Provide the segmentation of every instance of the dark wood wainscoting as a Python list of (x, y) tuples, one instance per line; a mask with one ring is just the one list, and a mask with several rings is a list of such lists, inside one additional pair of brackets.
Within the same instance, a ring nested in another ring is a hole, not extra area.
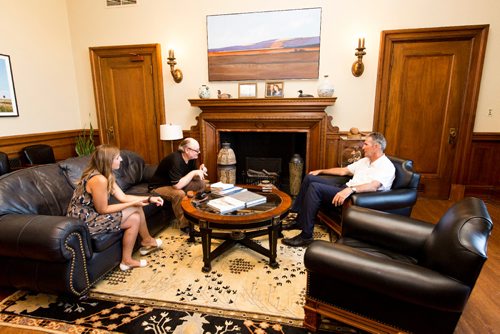
[(465, 190), (465, 196), (474, 196), (482, 198), (486, 200), (500, 201), (500, 133), (474, 133), (473, 135), (470, 156), (466, 159), (467, 163), (463, 165), (466, 169)]
[[(63, 160), (67, 158), (76, 156), (75, 147), (75, 140), (82, 132), (81, 128), (80, 130), (72, 130), (53, 132), (18, 135), (0, 137), (0, 151), (5, 152), (9, 157), (9, 159), (14, 161), (19, 159), (20, 153), (23, 147), (36, 144), (46, 144), (52, 146), (56, 160)], [(94, 138), (96, 145), (99, 143), (98, 129), (95, 129)]]
[[(465, 169), (464, 196), (474, 196), (491, 201), (500, 202), (500, 155), (500, 133), (474, 133), (470, 153), (463, 165)], [(63, 131), (0, 137), (0, 151), (7, 153), (11, 160), (19, 159), (19, 154), (22, 148), (29, 145), (44, 143), (53, 147), (56, 160), (61, 160), (76, 156), (75, 148), (75, 140), (82, 130)], [(324, 167), (338, 166), (337, 160), (340, 135), (345, 133), (339, 132), (337, 127), (332, 127), (330, 118), (326, 133), (324, 155)], [(202, 143), (200, 130), (199, 126), (194, 126), (189, 130), (184, 130), (184, 136), (197, 139)], [(94, 138), (96, 145), (100, 142), (98, 132), (94, 131)], [(165, 147), (165, 152), (170, 152), (170, 143), (163, 143)], [(177, 140), (173, 142), (174, 151), (181, 140)]]

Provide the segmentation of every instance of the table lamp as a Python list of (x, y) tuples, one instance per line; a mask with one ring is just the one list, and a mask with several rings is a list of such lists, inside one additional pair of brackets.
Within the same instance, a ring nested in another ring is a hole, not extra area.
[(160, 140), (167, 140), (171, 141), (171, 149), (172, 153), (174, 151), (173, 146), (173, 141), (176, 140), (181, 139), (183, 138), (183, 134), (181, 126), (173, 124), (169, 123), (171, 124), (164, 124), (160, 125)]

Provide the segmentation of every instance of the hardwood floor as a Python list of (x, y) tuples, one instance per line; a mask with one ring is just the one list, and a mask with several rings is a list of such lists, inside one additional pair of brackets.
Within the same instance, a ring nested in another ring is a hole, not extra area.
[[(464, 334), (479, 333), (483, 334), (492, 333), (500, 333), (500, 318), (498, 314), (500, 310), (500, 281), (497, 273), (500, 272), (500, 232), (496, 226), (494, 228), (488, 244), (488, 259), (484, 266), (466, 307), (455, 331), (455, 334)], [(445, 200), (435, 200), (420, 198), (417, 203), (413, 211), (412, 217), (422, 220), (435, 223), (442, 215), (453, 203)], [(488, 210), (495, 225), (500, 221), (500, 203), (487, 203)], [(0, 334), (25, 334), (40, 333), (39, 331), (33, 330), (29, 330), (13, 329), (0, 326)], [(15, 292), (12, 289), (0, 289), (0, 300)]]

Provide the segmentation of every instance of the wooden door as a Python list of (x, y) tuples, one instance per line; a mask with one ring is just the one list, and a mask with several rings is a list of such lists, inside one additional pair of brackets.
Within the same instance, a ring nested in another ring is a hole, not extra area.
[(421, 173), (421, 191), (426, 197), (448, 198), (453, 185), (463, 183), (463, 162), (470, 147), (487, 36), (488, 26), (470, 26), (392, 31), (383, 31), (382, 37), (374, 121), (374, 129), (383, 133), (388, 141), (387, 154), (413, 160), (417, 172)]
[(94, 85), (101, 142), (115, 145), (122, 149), (134, 151), (141, 155), (147, 163), (158, 163), (163, 156), (163, 149), (159, 139), (159, 125), (164, 121), (164, 109), (160, 45), (147, 45), (90, 48)]

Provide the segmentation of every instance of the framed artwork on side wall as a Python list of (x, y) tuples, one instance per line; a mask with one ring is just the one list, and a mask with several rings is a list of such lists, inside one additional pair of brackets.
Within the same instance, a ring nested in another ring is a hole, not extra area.
[(0, 54), (0, 117), (14, 117), (19, 116), (16, 99), (13, 79), (10, 60), (10, 57), (7, 55)]
[(207, 16), (208, 60), (208, 71), (209, 81), (275, 80), (292, 79), (318, 79), (319, 69), (321, 14), (321, 8), (307, 8), (301, 9), (230, 14)]

